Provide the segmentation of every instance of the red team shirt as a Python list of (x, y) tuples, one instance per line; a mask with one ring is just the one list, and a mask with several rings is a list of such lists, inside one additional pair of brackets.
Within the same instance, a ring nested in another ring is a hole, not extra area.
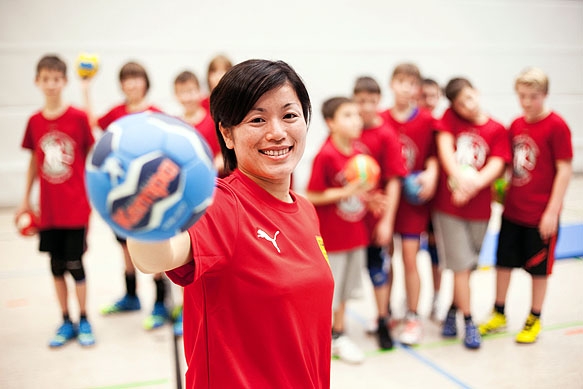
[[(436, 150), (434, 132), (436, 127), (435, 120), (429, 111), (419, 108), (407, 122), (400, 122), (393, 117), (390, 110), (385, 111), (383, 115), (385, 119), (397, 132), (401, 145), (402, 154), (407, 170), (407, 174), (425, 169), (425, 163), (428, 158), (436, 155)], [(405, 234), (420, 234), (426, 230), (429, 222), (431, 208), (430, 203), (419, 205), (414, 205), (408, 202), (404, 196), (401, 196), (397, 211), (394, 230), (398, 233)]]
[(88, 226), (90, 211), (90, 207), (85, 187), (85, 162), (88, 152), (94, 141), (87, 116), (84, 112), (73, 107), (69, 107), (62, 115), (53, 119), (46, 119), (40, 111), (36, 113), (29, 119), (22, 143), (23, 148), (31, 150), (36, 157), (37, 167), (40, 189), (40, 216), (39, 225), (40, 229), (59, 228), (80, 228)]
[[(136, 112), (128, 112), (126, 104), (121, 104), (113, 108), (103, 116), (97, 120), (97, 124), (101, 129), (106, 130), (109, 125), (116, 120), (132, 113), (138, 113)], [(154, 106), (149, 106), (145, 111), (159, 112), (162, 113), (161, 110)]]
[(313, 206), (306, 199), (291, 192), (294, 203), (285, 203), (276, 199), (236, 169), (229, 177), (218, 179), (214, 202), (202, 218), (189, 229), (193, 254), (193, 261), (166, 273), (175, 283), (184, 286), (184, 337), (185, 355), (189, 366), (186, 376), (187, 388), (330, 388), (331, 334), (333, 280), (319, 230), (318, 218)]
[(202, 121), (197, 124), (191, 123), (205, 140), (209, 146), (213, 155), (216, 156), (221, 153), (220, 146), (217, 136), (215, 128), (215, 124), (210, 114), (207, 111), (206, 114)]
[[(460, 165), (471, 165), (478, 171), (482, 169), (490, 157), (500, 157), (508, 164), (511, 160), (510, 142), (507, 130), (499, 123), (489, 118), (484, 125), (476, 125), (461, 118), (449, 107), (437, 124), (438, 130), (448, 132), (454, 135), (456, 159)], [(447, 185), (447, 177), (445, 171), (441, 167), (439, 182), (434, 201), (434, 207), (439, 211), (462, 218), (472, 220), (489, 220), (491, 212), (491, 190), (489, 186), (483, 189), (463, 207), (457, 207), (452, 202), (452, 194)]]
[(508, 188), (503, 216), (516, 223), (534, 227), (538, 226), (551, 195), (552, 187), (556, 173), (556, 160), (572, 160), (573, 154), (570, 130), (562, 118), (552, 111), (546, 118), (534, 123), (527, 123), (523, 116), (513, 121), (509, 129), (513, 152), (513, 174), (511, 184)]
[[(368, 154), (372, 156), (378, 162), (381, 169), (381, 179), (378, 186), (378, 190), (384, 191), (386, 185), (391, 178), (396, 177), (404, 177), (407, 173), (405, 163), (402, 157), (401, 146), (395, 131), (383, 117), (383, 123), (377, 127), (363, 129), (360, 140), (365, 146)], [(379, 220), (369, 212), (365, 219), (369, 235), (369, 237)]]
[[(320, 222), (322, 235), (328, 252), (334, 252), (347, 251), (362, 247), (366, 247), (368, 243), (368, 233), (363, 220), (367, 212), (367, 208), (360, 196), (352, 196), (334, 203), (315, 206)], [(356, 144), (351, 155), (346, 155), (340, 152), (334, 145), (331, 139), (327, 138), (313, 161), (311, 176), (306, 190), (317, 192), (322, 192), (329, 188), (340, 188), (348, 184), (344, 171), (345, 167), (350, 158), (363, 152), (363, 148)]]

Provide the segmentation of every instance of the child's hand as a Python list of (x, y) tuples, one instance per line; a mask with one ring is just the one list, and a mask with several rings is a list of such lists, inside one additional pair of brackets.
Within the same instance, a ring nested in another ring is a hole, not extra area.
[(368, 181), (362, 180), (357, 180), (350, 182), (344, 186), (346, 197), (358, 195), (362, 195), (371, 190), (374, 189), (374, 185)]
[(364, 194), (363, 199), (365, 202), (369, 211), (376, 217), (380, 217), (385, 211), (388, 205), (388, 200), (386, 195), (380, 191), (372, 191)]
[(424, 203), (430, 200), (434, 196), (437, 186), (437, 175), (427, 170), (424, 170), (418, 175), (417, 180), (421, 187), (419, 192), (419, 196), (420, 200)]
[(542, 215), (541, 220), (538, 227), (540, 236), (543, 241), (545, 241), (556, 234), (557, 234), (559, 222), (559, 216), (556, 212), (546, 211)]

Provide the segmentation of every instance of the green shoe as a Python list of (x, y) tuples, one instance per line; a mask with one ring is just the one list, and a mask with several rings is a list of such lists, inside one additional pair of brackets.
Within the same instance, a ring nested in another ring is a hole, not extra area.
[(152, 330), (160, 327), (165, 324), (165, 322), (169, 319), (169, 315), (167, 310), (164, 304), (160, 302), (156, 302), (153, 309), (151, 314), (144, 320), (143, 325), (144, 329), (148, 330)]
[(136, 311), (141, 309), (140, 299), (136, 296), (132, 296), (126, 295), (121, 298), (121, 299), (114, 303), (110, 305), (106, 306), (101, 309), (101, 314), (106, 315), (122, 312)]

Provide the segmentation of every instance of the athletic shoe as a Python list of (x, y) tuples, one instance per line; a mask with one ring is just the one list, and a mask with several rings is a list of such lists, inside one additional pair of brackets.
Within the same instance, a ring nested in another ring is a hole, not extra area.
[(536, 340), (541, 330), (540, 318), (537, 317), (531, 314), (530, 313), (521, 332), (518, 333), (516, 337), (516, 342), (526, 344), (534, 343)]
[(422, 333), (422, 326), (420, 321), (417, 315), (412, 313), (408, 313), (406, 317), (406, 321), (405, 328), (400, 335), (400, 342), (405, 345), (412, 346), (417, 344), (421, 341)]
[(393, 348), (393, 341), (390, 332), (389, 325), (384, 318), (379, 318), (377, 322), (377, 326), (376, 333), (379, 345), (380, 348), (384, 350), (388, 350)]
[(470, 349), (479, 349), (481, 342), (481, 337), (478, 330), (472, 321), (468, 321), (470, 322), (466, 322), (465, 327), (464, 346)]
[(85, 319), (80, 319), (79, 326), (78, 341), (81, 346), (90, 346), (95, 344), (95, 340), (90, 323)]
[(456, 337), (457, 335), (457, 325), (456, 321), (457, 317), (457, 311), (455, 310), (450, 309), (448, 312), (442, 327), (442, 336), (445, 337)]
[(491, 317), (488, 322), (484, 323), (479, 326), (479, 331), (481, 335), (491, 334), (502, 331), (502, 330), (506, 329), (506, 316), (494, 310)]
[(183, 306), (179, 306), (174, 309), (172, 316), (174, 321), (173, 327), (174, 333), (175, 336), (182, 336), (183, 334)]
[(106, 306), (101, 309), (101, 314), (105, 315), (122, 312), (136, 311), (141, 309), (140, 299), (136, 296), (125, 295), (121, 299), (114, 303), (108, 306)]
[(161, 327), (166, 321), (169, 317), (168, 312), (163, 302), (155, 302), (152, 312), (144, 321), (143, 324), (144, 329), (148, 330), (152, 330)]
[(74, 325), (71, 321), (65, 321), (57, 330), (56, 334), (49, 343), (49, 347), (54, 348), (61, 347), (69, 341), (73, 339), (77, 336), (77, 332)]
[(365, 358), (364, 354), (358, 346), (354, 343), (345, 335), (341, 335), (337, 338), (332, 340), (332, 355), (336, 357), (345, 362), (355, 364), (359, 364), (363, 362)]

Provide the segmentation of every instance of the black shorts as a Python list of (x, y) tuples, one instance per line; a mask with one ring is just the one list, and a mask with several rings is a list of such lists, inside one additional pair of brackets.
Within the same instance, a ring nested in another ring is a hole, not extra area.
[(523, 268), (532, 275), (537, 276), (545, 276), (551, 274), (555, 258), (555, 250), (558, 237), (558, 234), (545, 241), (541, 239), (540, 234), (537, 227), (531, 227), (517, 224), (502, 217), (502, 222), (498, 240), (497, 257), (497, 261), (496, 266), (506, 268)]
[(49, 253), (54, 257), (65, 259), (80, 259), (87, 249), (86, 236), (86, 228), (72, 229), (56, 229), (41, 230), (40, 232), (39, 251)]

